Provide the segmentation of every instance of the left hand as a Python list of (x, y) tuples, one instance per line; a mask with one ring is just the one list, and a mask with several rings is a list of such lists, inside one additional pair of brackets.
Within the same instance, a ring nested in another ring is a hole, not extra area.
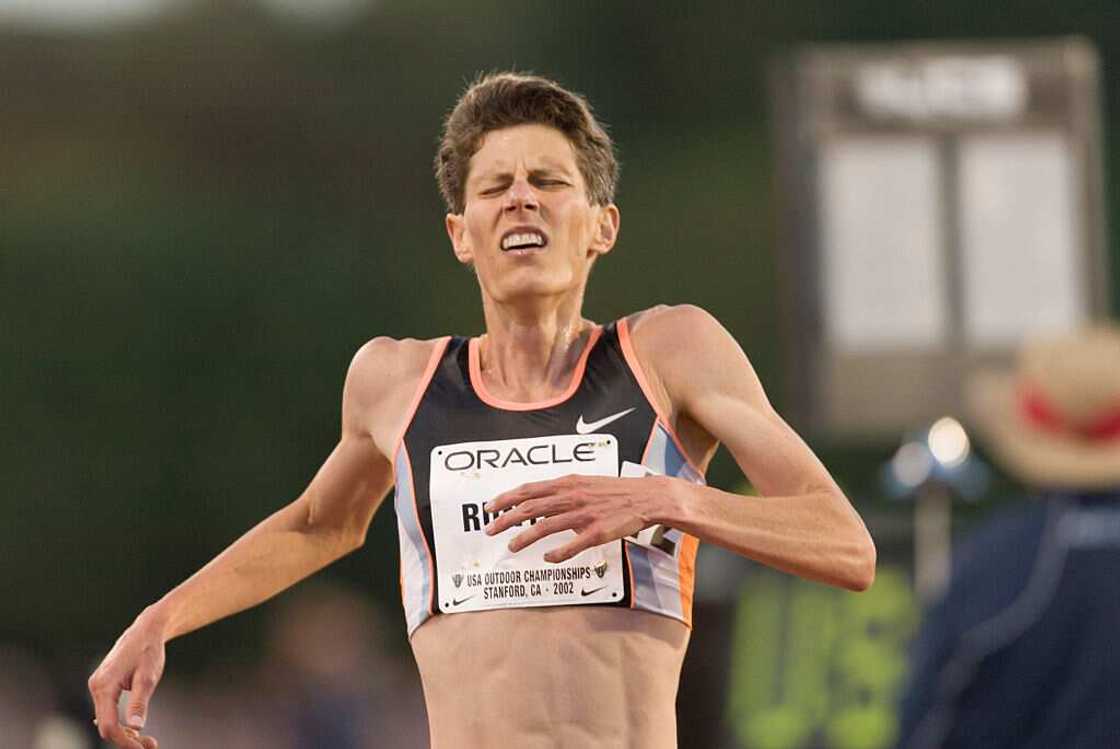
[(485, 528), (488, 535), (494, 535), (522, 522), (536, 518), (536, 523), (514, 537), (509, 544), (510, 551), (517, 552), (544, 537), (563, 530), (573, 530), (579, 535), (573, 541), (546, 554), (544, 560), (555, 563), (562, 562), (589, 548), (635, 534), (654, 523), (671, 489), (668, 478), (657, 476), (630, 478), (598, 476), (569, 475), (558, 479), (528, 483), (497, 496), (485, 506), (488, 513), (505, 511)]

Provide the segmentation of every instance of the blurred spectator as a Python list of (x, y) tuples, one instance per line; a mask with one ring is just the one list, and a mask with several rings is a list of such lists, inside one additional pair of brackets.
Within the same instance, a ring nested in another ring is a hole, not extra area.
[(1120, 621), (1120, 330), (1112, 326), (1087, 330), (1070, 337), (1027, 345), (1021, 352), (1016, 373), (984, 373), (969, 384), (969, 408), (976, 426), (994, 456), (1012, 476), (1038, 489), (1038, 499), (999, 515), (964, 542), (956, 555), (949, 589), (928, 613), (915, 646), (911, 682), (902, 707), (901, 746), (908, 749), (968, 747), (1038, 749), (1120, 746), (1120, 712), (1115, 691), (1120, 681), (1120, 648), (1115, 647)]
[[(265, 661), (258, 666), (248, 667), (216, 663), (195, 679), (173, 675), (166, 678), (153, 704), (148, 723), (164, 747), (211, 746), (227, 749), (374, 749), (381, 747), (420, 749), (428, 746), (428, 730), (421, 686), (414, 662), (396, 647), (382, 614), (368, 598), (334, 583), (307, 582), (282, 599), (273, 618)], [(62, 736), (62, 728), (51, 723), (49, 737)], [(66, 744), (47, 744), (52, 749)]]
[(31, 652), (15, 645), (0, 643), (0, 747), (32, 747), (36, 741), (42, 725), (54, 715), (57, 708), (57, 694), (47, 669)]
[(93, 746), (86, 734), (84, 726), (66, 716), (55, 714), (48, 717), (41, 721), (36, 730), (32, 749), (89, 749)]
[(428, 729), (420, 682), (415, 664), (388, 641), (389, 632), (381, 612), (365, 597), (336, 585), (310, 581), (293, 593), (277, 616), (270, 644), (271, 657), (262, 670), (262, 682), (271, 687), (285, 729), (296, 749), (327, 747), (334, 749), (365, 749), (375, 747), (427, 747)]

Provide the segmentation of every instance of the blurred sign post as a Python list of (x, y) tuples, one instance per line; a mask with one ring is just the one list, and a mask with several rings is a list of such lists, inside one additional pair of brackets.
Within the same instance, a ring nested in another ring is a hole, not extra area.
[(881, 469), (881, 484), (891, 498), (913, 501), (914, 587), (922, 603), (929, 603), (938, 597), (948, 579), (951, 565), (951, 533), (952, 503), (955, 496), (974, 501), (985, 492), (989, 483), (989, 471), (981, 461), (974, 457), (969, 437), (961, 424), (951, 417), (942, 417), (927, 429), (909, 434), (892, 457)]
[[(799, 49), (773, 68), (778, 168), (785, 335), (791, 359), (791, 420), (809, 433), (841, 441), (889, 440), (961, 411), (963, 381), (974, 366), (1006, 360), (1027, 335), (1068, 330), (1108, 312), (1099, 131), (1097, 58), (1088, 41), (1069, 38), (1021, 43), (922, 43), (875, 46), (812, 46)], [(915, 497), (915, 560), (918, 588), (925, 599), (937, 594), (947, 575), (951, 516), (950, 487), (935, 482), (915, 484), (905, 495)]]
[(948, 488), (938, 483), (921, 490), (916, 498), (914, 515), (915, 591), (923, 604), (928, 605), (939, 597), (948, 581), (951, 568), (951, 524), (952, 496)]
[(962, 378), (977, 363), (1006, 357), (1027, 334), (1067, 330), (1106, 312), (1105, 240), (1103, 226), (1096, 55), (1088, 43), (1077, 38), (1014, 44), (922, 44), (808, 47), (797, 51), (774, 70), (782, 227), (781, 248), (793, 382), (792, 417), (805, 430), (838, 438), (890, 437), (959, 410)]

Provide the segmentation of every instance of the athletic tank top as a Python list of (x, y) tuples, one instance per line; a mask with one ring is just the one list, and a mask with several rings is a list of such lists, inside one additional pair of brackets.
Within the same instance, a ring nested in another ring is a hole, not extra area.
[(513, 527), (494, 538), (482, 530), (492, 517), (482, 506), (499, 493), (526, 483), (572, 474), (640, 476), (656, 473), (703, 484), (703, 474), (689, 462), (667, 419), (660, 414), (633, 351), (625, 319), (592, 330), (566, 392), (543, 403), (517, 403), (494, 398), (485, 389), (480, 372), (478, 340), (455, 336), (439, 339), (410, 407), (407, 420), (394, 450), (395, 506), (399, 529), (401, 594), (409, 636), (430, 616), (499, 608), (562, 605), (608, 605), (640, 609), (675, 618), (690, 626), (697, 538), (661, 525), (583, 552), (558, 565), (543, 560), (543, 554), (576, 538), (573, 530), (556, 533), (512, 554), (507, 542), (525, 528)]

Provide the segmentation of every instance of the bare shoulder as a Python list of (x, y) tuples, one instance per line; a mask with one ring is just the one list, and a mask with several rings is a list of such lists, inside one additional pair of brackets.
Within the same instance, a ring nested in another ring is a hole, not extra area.
[(371, 434), (380, 445), (388, 447), (406, 416), (406, 412), (434, 353), (445, 339), (396, 339), (388, 337), (376, 337), (363, 344), (354, 355), (347, 372), (343, 398), (344, 424)]
[(364, 389), (376, 390), (398, 379), (411, 377), (420, 378), (435, 348), (445, 339), (397, 339), (381, 336), (369, 340), (358, 349), (351, 362), (347, 377), (348, 382)]
[(690, 304), (660, 305), (632, 314), (627, 319), (635, 352), (644, 367), (669, 375), (671, 370), (683, 368), (695, 371), (701, 364), (707, 367), (727, 363), (728, 357), (743, 356), (741, 349), (730, 334), (714, 316), (701, 307)]
[[(693, 304), (659, 305), (631, 314), (627, 319), (634, 344), (650, 351), (666, 348), (676, 351), (682, 348), (691, 349), (694, 343), (703, 343), (705, 338), (713, 336), (730, 336), (722, 325), (709, 311)], [(696, 342), (698, 335), (701, 340)]]
[(760, 385), (744, 351), (719, 320), (702, 307), (691, 304), (660, 305), (633, 314), (628, 319), (635, 354), (651, 379), (657, 380), (672, 403), (679, 407), (694, 391), (719, 386), (754, 392), (758, 396), (762, 395)]

